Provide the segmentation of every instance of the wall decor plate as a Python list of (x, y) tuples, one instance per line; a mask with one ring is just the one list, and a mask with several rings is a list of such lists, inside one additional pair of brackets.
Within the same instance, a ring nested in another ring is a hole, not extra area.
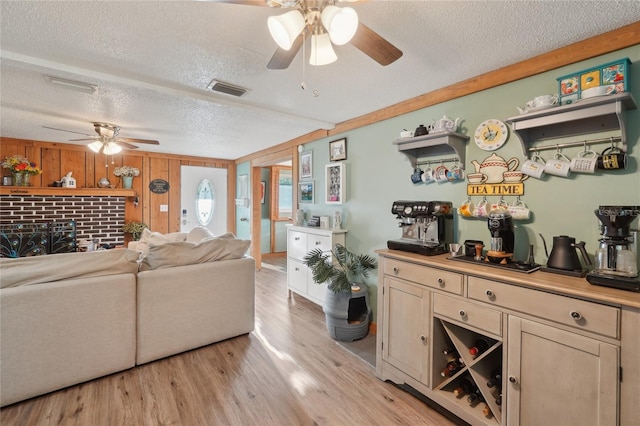
[(487, 151), (493, 151), (498, 149), (506, 143), (509, 131), (505, 123), (497, 119), (487, 119), (478, 126), (474, 134), (474, 139), (477, 146), (481, 149)]

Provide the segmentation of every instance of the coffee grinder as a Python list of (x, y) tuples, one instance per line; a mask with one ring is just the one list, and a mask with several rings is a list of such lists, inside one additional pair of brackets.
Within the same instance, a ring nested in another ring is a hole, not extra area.
[(592, 284), (605, 286), (634, 291), (640, 291), (640, 280), (638, 276), (636, 239), (637, 233), (630, 230), (631, 224), (640, 214), (640, 206), (601, 206), (593, 212), (600, 221), (600, 232), (599, 247), (596, 253), (596, 268), (586, 276), (587, 281)]
[(491, 252), (500, 253), (513, 254), (514, 248), (514, 234), (512, 217), (507, 209), (498, 208), (490, 211), (488, 215), (488, 228), (491, 234), (490, 249)]

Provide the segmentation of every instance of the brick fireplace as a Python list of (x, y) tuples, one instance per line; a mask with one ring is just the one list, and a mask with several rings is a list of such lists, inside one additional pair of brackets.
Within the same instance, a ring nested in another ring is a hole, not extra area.
[(88, 196), (11, 194), (0, 196), (0, 225), (10, 224), (71, 221), (76, 221), (77, 239), (97, 239), (100, 244), (110, 244), (119, 245), (124, 243), (124, 236), (122, 229), (124, 224), (125, 206), (125, 196)]

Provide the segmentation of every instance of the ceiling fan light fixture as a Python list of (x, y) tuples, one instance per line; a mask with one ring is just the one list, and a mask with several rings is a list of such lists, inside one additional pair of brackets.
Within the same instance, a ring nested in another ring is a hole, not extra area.
[(329, 35), (326, 32), (321, 34), (314, 34), (311, 38), (311, 54), (309, 62), (311, 65), (318, 66), (326, 65), (336, 61), (337, 57), (333, 49)]
[(88, 145), (88, 146), (93, 152), (98, 153), (99, 153), (103, 146), (103, 143), (100, 141), (96, 141), (89, 144)]
[(122, 149), (117, 143), (113, 142), (109, 142), (104, 145), (103, 153), (106, 155), (112, 155), (120, 153)]
[(340, 8), (329, 4), (322, 12), (321, 18), (322, 24), (328, 32), (332, 42), (337, 45), (343, 45), (347, 43), (353, 38), (358, 28), (358, 16), (356, 12), (353, 8), (347, 7)]
[(278, 16), (270, 16), (267, 21), (270, 34), (279, 47), (285, 50), (290, 50), (295, 40), (305, 27), (305, 19), (299, 10), (294, 10)]

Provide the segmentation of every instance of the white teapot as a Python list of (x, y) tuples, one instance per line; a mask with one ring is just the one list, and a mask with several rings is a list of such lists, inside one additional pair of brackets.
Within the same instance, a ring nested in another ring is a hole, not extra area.
[(457, 130), (460, 119), (459, 117), (454, 120), (449, 118), (445, 115), (441, 119), (432, 121), (431, 127), (433, 132), (443, 132), (447, 131), (450, 132), (454, 132)]

